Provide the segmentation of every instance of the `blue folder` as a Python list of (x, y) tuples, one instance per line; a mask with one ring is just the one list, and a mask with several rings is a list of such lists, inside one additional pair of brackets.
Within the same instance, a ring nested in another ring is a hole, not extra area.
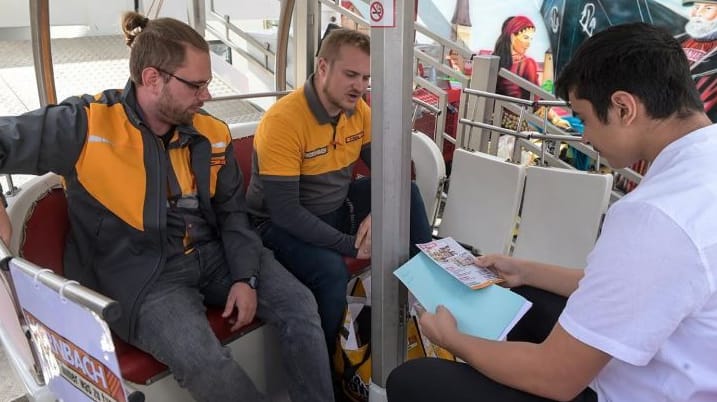
[(393, 272), (395, 276), (406, 286), (426, 310), (434, 313), (438, 305), (444, 305), (456, 317), (459, 331), (478, 337), (495, 340), (502, 340), (517, 322), (532, 305), (528, 300), (506, 288), (494, 285), (478, 290), (471, 289), (454, 278), (423, 253), (420, 253)]

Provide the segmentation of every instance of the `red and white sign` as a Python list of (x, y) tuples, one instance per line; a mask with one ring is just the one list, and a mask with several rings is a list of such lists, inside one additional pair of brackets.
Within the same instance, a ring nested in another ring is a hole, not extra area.
[(10, 270), (19, 302), (24, 314), (33, 340), (33, 344), (40, 360), (44, 377), (47, 381), (50, 390), (58, 400), (77, 402), (126, 402), (127, 399), (110, 331), (105, 321), (96, 314), (85, 307), (63, 298), (58, 293), (16, 267), (14, 259), (9, 262)]
[(371, 23), (371, 27), (381, 28), (384, 27), (396, 27), (396, 13), (395, 0), (371, 0), (369, 4), (369, 18)]

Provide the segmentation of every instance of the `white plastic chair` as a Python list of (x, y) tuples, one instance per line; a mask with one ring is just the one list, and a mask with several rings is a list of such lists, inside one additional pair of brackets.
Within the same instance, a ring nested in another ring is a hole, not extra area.
[(612, 184), (613, 176), (608, 174), (596, 174), (567, 169), (543, 167), (527, 167), (523, 204), (518, 233), (513, 254), (517, 257), (574, 268), (585, 268), (587, 256), (594, 246), (604, 214), (608, 206)]
[(434, 226), (443, 191), (443, 185), (446, 177), (445, 164), (443, 157), (438, 147), (428, 135), (418, 131), (412, 131), (412, 139), (411, 158), (414, 163), (415, 175), (415, 181), (424, 202), (427, 217), (432, 226)]
[(507, 162), (493, 155), (457, 149), (454, 154), (451, 178), (442, 220), (439, 229), (439, 236), (444, 237), (450, 236), (462, 243), (469, 245), (483, 254), (492, 253), (508, 254), (524, 184), (525, 170), (523, 166)]

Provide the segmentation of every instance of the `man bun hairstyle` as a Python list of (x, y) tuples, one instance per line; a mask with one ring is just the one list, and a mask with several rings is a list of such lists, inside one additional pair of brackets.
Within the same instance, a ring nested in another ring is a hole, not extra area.
[(189, 46), (208, 53), (209, 47), (205, 39), (187, 24), (172, 18), (160, 18), (151, 20), (139, 13), (132, 11), (123, 13), (121, 24), (122, 30), (125, 38), (125, 42), (130, 49), (130, 75), (133, 82), (138, 85), (142, 84), (142, 71), (148, 67), (155, 67), (171, 73), (184, 63), (186, 55), (186, 48)]

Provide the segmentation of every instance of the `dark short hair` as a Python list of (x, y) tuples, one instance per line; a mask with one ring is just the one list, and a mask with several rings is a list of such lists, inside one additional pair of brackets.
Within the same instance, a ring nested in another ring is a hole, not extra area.
[(617, 91), (625, 91), (639, 98), (651, 118), (660, 119), (675, 115), (681, 119), (697, 111), (703, 111), (703, 105), (691, 75), (688, 61), (680, 44), (667, 32), (655, 26), (643, 23), (631, 23), (611, 27), (594, 35), (582, 44), (562, 71), (555, 83), (556, 95), (567, 100), (569, 92), (573, 92), (576, 97), (590, 102), (600, 120), (606, 122), (612, 94)]
[(368, 55), (370, 55), (370, 37), (364, 33), (354, 30), (343, 28), (338, 28), (330, 31), (327, 36), (323, 39), (319, 50), (318, 57), (326, 60), (332, 62), (338, 57), (340, 49), (343, 45), (353, 46), (359, 49)]
[(148, 67), (156, 67), (169, 72), (173, 72), (185, 62), (186, 48), (190, 46), (202, 51), (209, 52), (209, 46), (205, 39), (190, 26), (183, 22), (170, 18), (160, 18), (151, 20), (136, 12), (129, 11), (123, 14), (121, 24), (126, 44), (131, 48), (129, 62), (131, 79), (136, 84), (142, 84), (142, 71)]

